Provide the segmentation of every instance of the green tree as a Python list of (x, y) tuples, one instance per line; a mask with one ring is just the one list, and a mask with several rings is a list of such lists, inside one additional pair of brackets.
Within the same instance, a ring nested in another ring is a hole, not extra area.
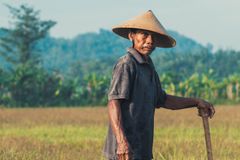
[(4, 105), (8, 104), (11, 99), (10, 95), (9, 88), (8, 88), (10, 80), (9, 78), (9, 76), (10, 78), (9, 73), (5, 72), (4, 70), (0, 68), (0, 104), (6, 104)]
[(49, 21), (44, 21), (40, 20), (39, 15), (39, 11), (35, 11), (33, 8), (29, 7), (26, 5), (22, 5), (18, 8), (15, 8), (8, 5), (6, 5), (9, 9), (13, 19), (11, 23), (12, 25), (10, 29), (3, 29), (7, 32), (7, 36), (1, 38), (0, 43), (2, 49), (1, 49), (0, 53), (7, 62), (12, 63), (12, 67), (17, 69), (18, 65), (21, 65), (29, 64), (33, 65), (39, 62), (39, 57), (36, 52), (37, 52), (36, 47), (36, 42), (41, 39), (45, 37), (48, 33), (49, 29), (54, 26), (57, 22)]
[(5, 28), (6, 36), (0, 39), (0, 47), (1, 45), (0, 55), (10, 64), (11, 80), (11, 85), (9, 86), (13, 100), (15, 101), (14, 104), (18, 106), (28, 106), (40, 102), (35, 100), (40, 95), (43, 91), (40, 82), (44, 82), (44, 78), (48, 79), (47, 75), (43, 71), (40, 64), (41, 60), (37, 50), (36, 45), (38, 41), (46, 36), (51, 27), (52, 27), (57, 23), (52, 21), (44, 21), (40, 20), (39, 15), (39, 11), (35, 11), (33, 8), (26, 5), (22, 5), (18, 8), (6, 5), (9, 9), (12, 16), (11, 27), (8, 29)]

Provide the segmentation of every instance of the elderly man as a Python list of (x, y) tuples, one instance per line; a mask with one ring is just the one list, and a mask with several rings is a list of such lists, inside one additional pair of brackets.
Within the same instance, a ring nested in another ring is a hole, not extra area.
[(211, 118), (215, 112), (213, 105), (203, 100), (196, 98), (189, 98), (179, 97), (167, 94), (162, 88), (158, 75), (154, 68), (152, 61), (149, 55), (154, 51), (155, 47), (161, 47), (166, 48), (175, 46), (176, 42), (172, 37), (168, 35), (166, 31), (155, 16), (152, 11), (148, 10), (146, 13), (113, 28), (113, 32), (132, 41), (132, 46), (127, 50), (127, 54), (119, 59), (113, 70), (113, 75), (109, 91), (108, 98), (109, 101), (108, 106), (109, 118), (110, 122), (109, 129), (104, 150), (106, 157), (111, 160), (151, 160), (153, 157), (152, 152), (154, 124), (154, 116), (155, 108), (161, 107), (174, 110), (193, 107), (196, 107), (203, 110)]

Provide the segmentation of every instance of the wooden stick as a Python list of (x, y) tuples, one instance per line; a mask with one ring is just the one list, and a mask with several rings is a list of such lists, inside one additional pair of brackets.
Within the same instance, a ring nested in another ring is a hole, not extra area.
[(200, 109), (199, 112), (199, 113), (202, 118), (204, 130), (205, 136), (205, 141), (206, 145), (207, 153), (208, 160), (213, 160), (212, 150), (211, 141), (210, 131), (208, 118), (208, 114), (204, 113), (204, 111)]

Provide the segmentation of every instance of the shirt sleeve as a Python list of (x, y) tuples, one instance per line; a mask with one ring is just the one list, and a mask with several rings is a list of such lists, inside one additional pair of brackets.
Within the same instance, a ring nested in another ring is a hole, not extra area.
[(160, 91), (159, 89), (159, 94), (157, 103), (156, 108), (161, 108), (159, 107), (164, 106), (167, 96), (166, 92), (164, 91), (166, 90), (161, 89)]
[(132, 77), (129, 64), (120, 62), (118, 62), (115, 66), (113, 70), (113, 73), (111, 82), (108, 94), (108, 100), (117, 99), (126, 99), (128, 100), (130, 96), (130, 91), (131, 87)]
[(164, 92), (166, 91), (162, 89), (161, 83), (159, 78), (157, 75), (157, 101), (156, 108), (161, 108), (159, 107), (164, 106), (167, 96), (166, 92)]

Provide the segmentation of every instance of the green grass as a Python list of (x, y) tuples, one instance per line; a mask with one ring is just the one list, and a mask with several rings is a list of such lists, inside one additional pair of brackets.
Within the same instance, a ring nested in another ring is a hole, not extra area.
[(66, 125), (62, 126), (40, 126), (28, 128), (21, 127), (19, 128), (16, 127), (12, 128), (8, 127), (0, 131), (0, 136), (3, 137), (26, 137), (53, 144), (61, 143), (72, 144), (77, 144), (83, 142), (81, 141), (86, 141), (91, 139), (93, 141), (98, 141), (102, 139), (105, 136), (106, 128), (102, 127), (85, 127), (77, 126)]
[[(102, 155), (102, 150), (104, 143), (107, 130), (108, 121), (106, 108), (49, 108), (43, 109), (0, 109), (0, 160), (99, 160), (104, 159)], [(158, 160), (206, 160), (206, 153), (204, 135), (201, 118), (197, 116), (196, 110), (192, 109), (177, 111), (170, 111), (161, 109), (156, 112), (155, 119), (154, 159)], [(219, 106), (216, 115), (210, 122), (214, 160), (238, 160), (240, 156), (239, 147), (240, 149), (240, 115), (238, 106), (230, 107), (225, 107)]]

